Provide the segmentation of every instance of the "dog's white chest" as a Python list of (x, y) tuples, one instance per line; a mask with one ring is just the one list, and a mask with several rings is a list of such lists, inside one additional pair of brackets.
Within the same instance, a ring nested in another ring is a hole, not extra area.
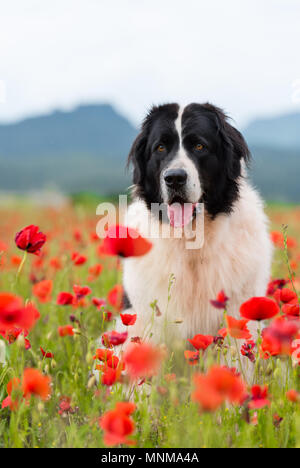
[[(239, 306), (250, 297), (264, 295), (269, 278), (272, 249), (266, 226), (267, 222), (258, 195), (249, 187), (245, 185), (243, 195), (233, 215), (219, 217), (205, 229), (204, 247), (197, 250), (187, 250), (184, 239), (154, 239), (152, 249), (146, 256), (126, 259), (124, 263), (124, 287), (135, 312), (139, 315), (136, 326), (132, 333), (141, 334), (148, 323), (152, 321), (152, 330), (154, 338), (160, 341), (162, 328), (167, 331), (169, 340), (175, 337), (186, 339), (198, 333), (205, 334), (215, 334), (221, 325), (223, 312), (211, 306), (210, 302), (223, 289), (229, 297), (228, 313), (239, 318)], [(136, 202), (133, 210), (129, 209), (127, 223), (146, 236), (145, 227), (148, 214), (145, 205), (140, 202)], [(156, 300), (161, 313), (160, 317), (153, 317), (153, 310), (150, 305)]]

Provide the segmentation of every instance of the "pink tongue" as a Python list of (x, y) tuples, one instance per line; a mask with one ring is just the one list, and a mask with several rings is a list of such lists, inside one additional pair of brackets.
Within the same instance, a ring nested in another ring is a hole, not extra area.
[(179, 203), (174, 203), (170, 205), (168, 205), (168, 215), (171, 226), (177, 228), (186, 226), (192, 219), (194, 207), (195, 205), (192, 203), (186, 203), (182, 205)]

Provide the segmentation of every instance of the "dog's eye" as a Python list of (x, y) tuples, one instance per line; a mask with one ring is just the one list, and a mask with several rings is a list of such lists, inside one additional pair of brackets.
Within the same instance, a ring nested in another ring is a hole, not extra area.
[(157, 147), (157, 151), (161, 153), (165, 151), (166, 149), (166, 147), (162, 144), (161, 144)]
[(200, 143), (199, 143), (195, 145), (195, 150), (198, 151), (202, 151), (204, 149), (204, 145)]

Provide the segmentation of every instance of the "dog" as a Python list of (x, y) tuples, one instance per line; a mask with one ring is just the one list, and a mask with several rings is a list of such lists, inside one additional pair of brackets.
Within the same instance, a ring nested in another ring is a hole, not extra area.
[[(227, 314), (239, 318), (239, 308), (243, 302), (254, 296), (264, 296), (270, 276), (272, 250), (267, 221), (262, 200), (247, 178), (247, 170), (251, 157), (249, 149), (241, 133), (230, 124), (228, 118), (221, 109), (208, 103), (202, 104), (192, 103), (183, 108), (174, 103), (153, 107), (145, 118), (139, 134), (133, 143), (128, 160), (133, 167), (133, 201), (128, 209), (126, 220), (127, 225), (138, 230), (141, 235), (147, 238), (149, 221), (158, 229), (168, 223), (172, 232), (180, 229), (174, 220), (178, 214), (183, 226), (187, 224), (194, 225), (200, 215), (203, 219), (203, 245), (197, 249), (187, 249), (186, 237), (152, 238), (152, 250), (143, 256), (124, 259), (124, 307), (127, 313), (137, 313), (136, 325), (127, 328), (131, 337), (151, 337), (152, 341), (170, 346), (177, 340), (186, 340), (197, 334), (216, 335), (223, 322), (223, 311), (213, 307), (211, 302), (222, 289), (228, 297)], [(152, 215), (151, 208), (154, 203), (166, 207), (167, 217)], [(197, 213), (196, 206), (202, 206), (202, 212)]]

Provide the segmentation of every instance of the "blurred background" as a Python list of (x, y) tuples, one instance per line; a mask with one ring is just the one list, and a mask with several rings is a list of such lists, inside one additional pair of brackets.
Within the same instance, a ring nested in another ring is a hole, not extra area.
[(185, 2), (178, 0), (117, 0), (110, 2), (99, 0), (53, 0), (49, 2), (38, 0), (11, 0), (1, 4), (0, 33), (0, 193), (2, 200), (15, 195), (32, 197), (40, 201), (51, 199), (57, 202), (66, 195), (79, 196), (109, 196), (124, 192), (130, 184), (130, 175), (125, 172), (126, 158), (141, 121), (152, 104), (171, 102), (211, 102), (223, 108), (233, 120), (234, 125), (244, 133), (254, 157), (251, 172), (253, 182), (268, 201), (300, 203), (300, 64), (299, 55), (300, 33), (300, 2), (296, 0), (189, 0)]

